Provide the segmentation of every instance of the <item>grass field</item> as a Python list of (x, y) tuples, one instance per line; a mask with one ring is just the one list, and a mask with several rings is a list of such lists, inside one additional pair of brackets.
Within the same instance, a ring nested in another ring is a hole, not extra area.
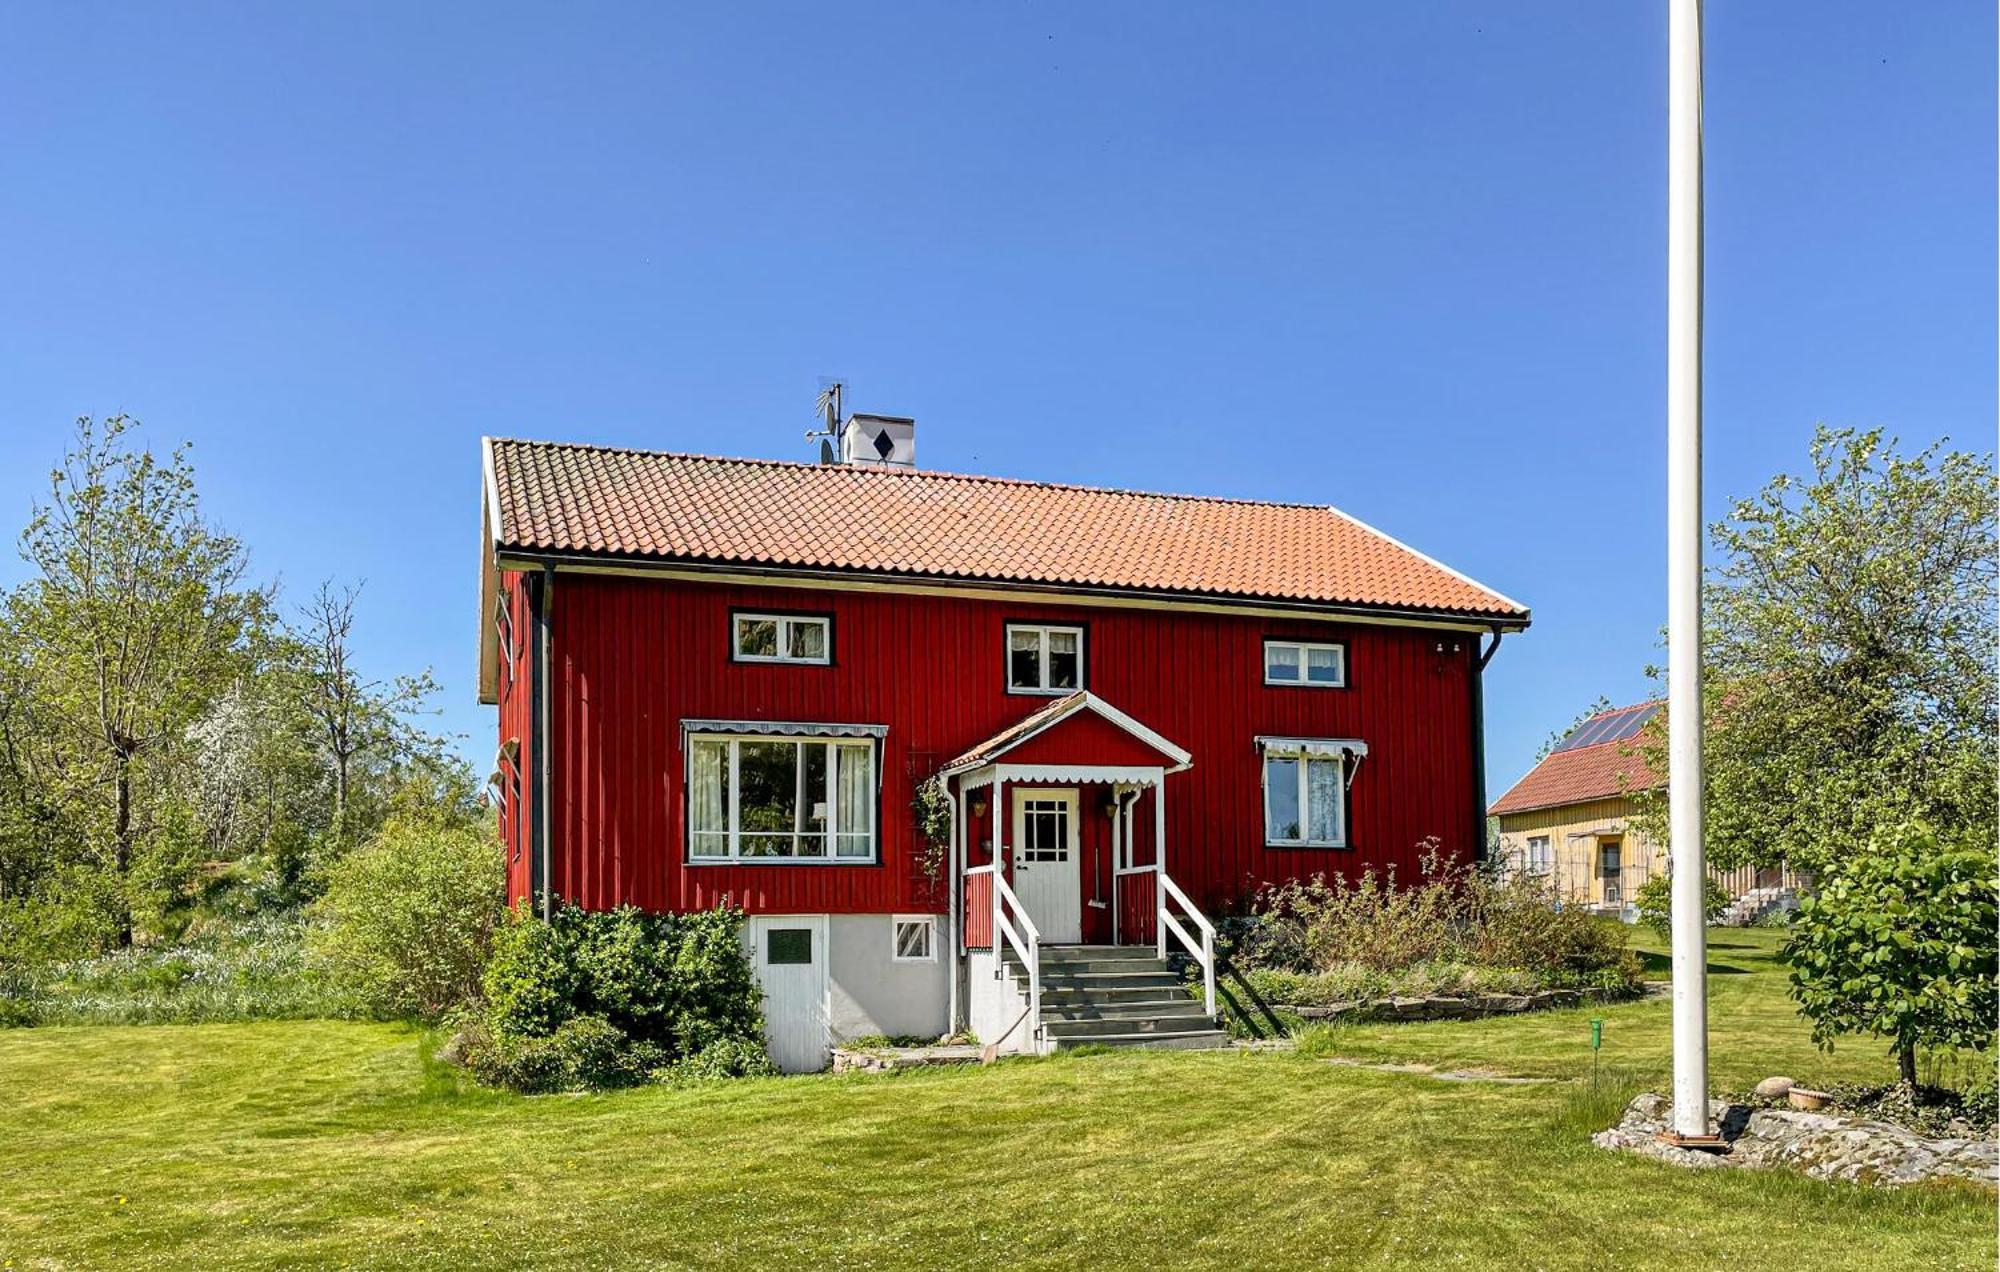
[[(1300, 1053), (1114, 1053), (877, 1078), (795, 1078), (584, 1097), (521, 1098), (466, 1091), (407, 1028), (342, 1022), (39, 1029), (0, 1033), (0, 1262), (9, 1267), (573, 1267), (1236, 1266), (1597, 1268), (1993, 1268), (1997, 1230), (1992, 1198), (1963, 1188), (1883, 1192), (1760, 1172), (1687, 1172), (1593, 1149), (1586, 1139), (1632, 1091), (1666, 1082), (1669, 1006), (1659, 1000), (1599, 1010), (1467, 1023), (1324, 1030)], [(1891, 1067), (1872, 1043), (1819, 1056), (1785, 1000), (1770, 933), (1715, 932), (1711, 949), (1716, 1085), (1742, 1087), (1774, 1071), (1814, 1080), (1885, 1080)], [(1323, 1064), (1311, 1054), (1423, 1061), (1566, 1079), (1538, 1087), (1459, 1083)], [(1590, 1014), (1604, 1018), (1606, 1084), (1592, 1092), (1587, 1039)]]

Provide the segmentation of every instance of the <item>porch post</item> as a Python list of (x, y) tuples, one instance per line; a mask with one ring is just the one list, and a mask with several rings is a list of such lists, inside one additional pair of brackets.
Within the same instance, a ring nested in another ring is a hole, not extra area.
[(1165, 830), (1164, 773), (1154, 779), (1155, 805), (1155, 865), (1156, 935), (1157, 955), (1161, 960), (1166, 958), (1165, 909), (1165, 883), (1166, 877), (1164, 857), (1166, 838)]
[(991, 942), (996, 980), (1005, 978), (1001, 930), (1003, 866), (1003, 848), (1000, 831), (1003, 784), (996, 769), (990, 789), (992, 828), (991, 853), (994, 878), (990, 887), (991, 909)]
[(1111, 787), (1110, 832), (1112, 865), (1111, 886), (1111, 920), (1113, 945), (1119, 944), (1122, 877), (1119, 873), (1123, 866), (1121, 859), (1120, 806), (1122, 798), (1122, 787), (1114, 783)]

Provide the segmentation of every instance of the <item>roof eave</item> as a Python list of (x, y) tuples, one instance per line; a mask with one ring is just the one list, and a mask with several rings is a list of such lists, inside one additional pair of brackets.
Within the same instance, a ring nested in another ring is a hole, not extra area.
[(1333, 602), (1253, 594), (1119, 587), (1061, 582), (1044, 582), (911, 572), (796, 566), (764, 562), (557, 549), (496, 543), (492, 555), (499, 568), (538, 568), (545, 565), (576, 568), (604, 567), (807, 579), (863, 584), (871, 582), (952, 588), (989, 589), (1108, 598), (1155, 604), (1199, 604), (1249, 608), (1282, 608), (1307, 614), (1390, 619), (1413, 624), (1450, 624), (1511, 633), (1527, 630), (1533, 617), (1525, 607), (1511, 613), (1386, 605), (1361, 602)]

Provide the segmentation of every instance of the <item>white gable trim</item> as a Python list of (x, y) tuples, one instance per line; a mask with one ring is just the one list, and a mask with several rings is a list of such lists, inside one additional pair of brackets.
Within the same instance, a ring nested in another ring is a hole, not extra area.
[[(1006, 744), (973, 762), (957, 765), (941, 771), (941, 776), (950, 776), (995, 764), (999, 758), (1079, 712), (1087, 709), (1172, 760), (1175, 764), (1164, 772), (1180, 772), (1192, 767), (1191, 753), (1089, 691), (1082, 691), (1054, 709), (1044, 707), (1047, 717), (1035, 727), (1008, 740)], [(1091, 766), (1100, 769), (1112, 766)]]

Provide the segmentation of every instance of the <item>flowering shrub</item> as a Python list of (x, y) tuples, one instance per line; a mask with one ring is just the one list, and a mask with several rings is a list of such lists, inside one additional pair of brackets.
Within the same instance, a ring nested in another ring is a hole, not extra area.
[[(1253, 970), (1320, 976), (1336, 973), (1358, 983), (1374, 972), (1384, 985), (1426, 979), (1433, 984), (1472, 983), (1481, 973), (1518, 972), (1505, 982), (1515, 990), (1550, 986), (1637, 987), (1638, 963), (1627, 947), (1623, 928), (1559, 906), (1549, 884), (1532, 875), (1497, 878), (1440, 855), (1434, 841), (1427, 841), (1417, 881), (1399, 882), (1395, 870), (1364, 870), (1358, 876), (1322, 875), (1265, 889), (1254, 901), (1249, 922), (1235, 928), (1233, 961)], [(1432, 969), (1421, 978), (1414, 969)]]

